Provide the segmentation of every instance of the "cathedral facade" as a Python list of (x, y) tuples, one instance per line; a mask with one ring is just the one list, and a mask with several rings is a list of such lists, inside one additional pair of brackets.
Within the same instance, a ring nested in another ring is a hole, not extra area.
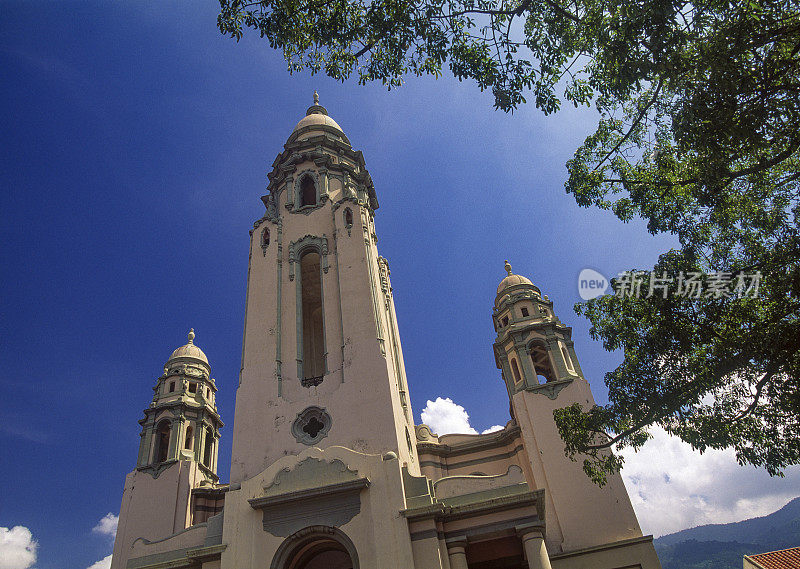
[(621, 478), (615, 474), (602, 489), (589, 482), (579, 463), (566, 459), (551, 411), (570, 404), (594, 404), (571, 340), (571, 330), (556, 317), (553, 304), (529, 279), (515, 274), (507, 262), (492, 311), (495, 359), (508, 392), (512, 417), (503, 430), (481, 435), (436, 435), (425, 425), (414, 425), (387, 261), (377, 253), (374, 217), (379, 201), (361, 152), (353, 149), (345, 133), (315, 98), (314, 104), (295, 127), (270, 171), (264, 213), (252, 229), (241, 369), (236, 396), (230, 481), (222, 484), (216, 475), (218, 443), (223, 422), (215, 407), (216, 386), (208, 360), (189, 332), (188, 343), (173, 351), (155, 385), (153, 400), (144, 413), (137, 466), (126, 478), (111, 569), (661, 569), (650, 536), (643, 536)]

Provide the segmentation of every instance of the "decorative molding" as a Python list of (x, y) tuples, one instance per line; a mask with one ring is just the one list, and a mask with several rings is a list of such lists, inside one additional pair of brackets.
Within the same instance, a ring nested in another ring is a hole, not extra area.
[(541, 394), (547, 396), (550, 400), (555, 400), (560, 392), (562, 390), (574, 381), (570, 379), (568, 380), (552, 381), (547, 383), (527, 388), (527, 391), (537, 394)]
[(321, 257), (321, 262), (323, 271), (326, 275), (329, 269), (328, 262), (328, 239), (324, 233), (322, 237), (307, 235), (296, 241), (292, 241), (289, 246), (289, 281), (295, 281), (295, 263), (299, 261), (300, 255), (308, 248), (313, 248), (317, 250)]
[(179, 462), (178, 460), (173, 458), (163, 462), (159, 463), (150, 464), (136, 467), (136, 470), (146, 472), (151, 475), (156, 480), (160, 475), (171, 467)]

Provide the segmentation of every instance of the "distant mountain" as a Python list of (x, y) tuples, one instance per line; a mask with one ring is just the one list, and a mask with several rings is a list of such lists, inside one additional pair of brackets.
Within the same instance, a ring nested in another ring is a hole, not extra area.
[(663, 569), (741, 569), (743, 555), (800, 546), (800, 496), (779, 510), (769, 515), (733, 523), (704, 525), (663, 536), (654, 540), (655, 547), (661, 561)]

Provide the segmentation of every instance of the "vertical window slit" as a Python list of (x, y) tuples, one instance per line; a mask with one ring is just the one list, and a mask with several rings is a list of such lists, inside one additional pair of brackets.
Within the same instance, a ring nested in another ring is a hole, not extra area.
[[(303, 352), (303, 380), (319, 380), (323, 377), (325, 372), (323, 332), (322, 297), (320, 267), (320, 255), (316, 252), (307, 252), (301, 256), (301, 301)], [(312, 381), (311, 384), (319, 384)]]

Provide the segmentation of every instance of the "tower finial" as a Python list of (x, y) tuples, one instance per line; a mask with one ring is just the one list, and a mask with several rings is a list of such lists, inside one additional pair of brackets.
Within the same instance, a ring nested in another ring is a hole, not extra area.
[(507, 272), (509, 276), (513, 274), (512, 271), (512, 267), (507, 259), (506, 261), (505, 259), (505, 263), (504, 267)]
[(314, 89), (313, 99), (314, 105), (318, 105), (319, 103), (319, 96), (317, 91), (315, 90)]
[(194, 329), (192, 328), (191, 328), (188, 334), (188, 342), (189, 344), (193, 344), (193, 341), (195, 337)]

